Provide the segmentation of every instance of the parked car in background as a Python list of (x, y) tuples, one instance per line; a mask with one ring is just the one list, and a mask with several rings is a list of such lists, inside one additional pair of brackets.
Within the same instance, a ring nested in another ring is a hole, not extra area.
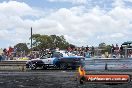
[(32, 69), (37, 69), (38, 67), (41, 68), (45, 69), (50, 68), (55, 68), (64, 69), (62, 70), (70, 68), (75, 69), (81, 65), (82, 65), (84, 60), (85, 60), (85, 58), (81, 56), (72, 56), (71, 54), (64, 51), (59, 51), (52, 53), (48, 53), (44, 55), (39, 58), (30, 60), (26, 62), (26, 67)]

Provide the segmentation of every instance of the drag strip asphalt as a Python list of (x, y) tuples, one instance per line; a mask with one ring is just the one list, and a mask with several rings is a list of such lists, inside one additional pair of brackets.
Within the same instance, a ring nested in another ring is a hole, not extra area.
[[(76, 71), (74, 70), (28, 70), (23, 72), (21, 71), (0, 71), (0, 88), (131, 88), (132, 86), (132, 82), (125, 84), (110, 85), (102, 84), (94, 84), (86, 83), (83, 85), (79, 84), (79, 83), (76, 78), (77, 76), (77, 69)], [(91, 74), (122, 74), (128, 74), (132, 75), (132, 71), (89, 71), (86, 73)]]

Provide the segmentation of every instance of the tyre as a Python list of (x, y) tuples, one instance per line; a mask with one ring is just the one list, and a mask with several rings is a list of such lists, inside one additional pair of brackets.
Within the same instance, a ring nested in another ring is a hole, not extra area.
[(36, 64), (31, 64), (33, 63), (29, 64), (29, 69), (34, 70), (37, 68)]
[(60, 69), (65, 70), (66, 70), (68, 66), (67, 65), (66, 63), (61, 63), (60, 65)]
[(44, 65), (43, 64), (42, 69), (46, 70), (48, 68)]
[(72, 66), (72, 68), (71, 66), (72, 70), (76, 70), (76, 66)]

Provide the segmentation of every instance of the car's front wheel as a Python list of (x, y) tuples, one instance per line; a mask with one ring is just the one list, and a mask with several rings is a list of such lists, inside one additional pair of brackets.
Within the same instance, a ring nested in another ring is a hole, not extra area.
[(29, 69), (34, 70), (37, 68), (36, 64), (35, 63), (31, 63), (30, 65), (29, 63)]

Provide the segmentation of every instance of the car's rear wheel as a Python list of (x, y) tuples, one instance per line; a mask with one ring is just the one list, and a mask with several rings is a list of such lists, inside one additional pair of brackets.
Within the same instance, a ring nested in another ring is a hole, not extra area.
[(60, 65), (60, 69), (65, 70), (69, 67), (68, 66), (66, 63), (61, 63)]
[(33, 63), (29, 64), (29, 69), (34, 70), (37, 68), (36, 64), (31, 64)]

